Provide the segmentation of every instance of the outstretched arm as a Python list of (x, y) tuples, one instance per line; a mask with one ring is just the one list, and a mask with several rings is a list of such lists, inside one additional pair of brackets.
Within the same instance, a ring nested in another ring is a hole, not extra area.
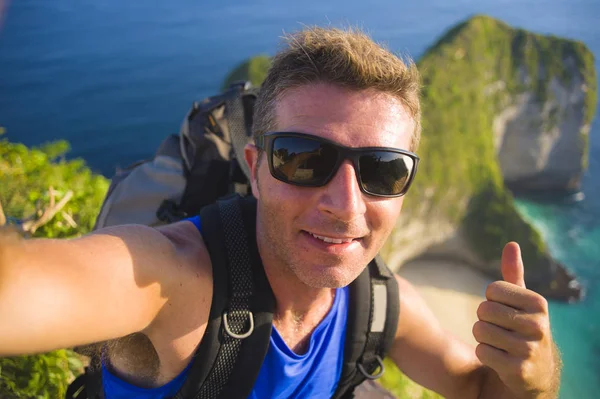
[(486, 294), (487, 300), (482, 303), (477, 312), (479, 320), (473, 327), (473, 334), (479, 345), (473, 348), (461, 342), (443, 329), (414, 288), (404, 279), (397, 277), (401, 295), (401, 313), (395, 342), (390, 355), (397, 365), (413, 380), (449, 398), (553, 398), (557, 396), (560, 377), (560, 358), (551, 337), (547, 304), (542, 296), (525, 288), (523, 277), (523, 266), (518, 245), (510, 242), (504, 249), (502, 259), (502, 270), (504, 281), (498, 281), (489, 285)]
[[(119, 337), (145, 329), (151, 324), (184, 275), (178, 272), (182, 257), (177, 245), (162, 233), (152, 228), (136, 225), (107, 228), (81, 238), (66, 240), (41, 239), (25, 240), (6, 233), (0, 233), (0, 356), (42, 352), (58, 348), (75, 346)], [(188, 222), (191, 235), (198, 234)]]

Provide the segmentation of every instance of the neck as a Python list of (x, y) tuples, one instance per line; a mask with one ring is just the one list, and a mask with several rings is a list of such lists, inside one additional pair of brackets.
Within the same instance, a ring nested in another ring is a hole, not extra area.
[(335, 298), (335, 289), (329, 288), (312, 288), (302, 283), (296, 278), (292, 278), (274, 267), (270, 268), (265, 265), (265, 272), (273, 291), (276, 302), (276, 308), (273, 320), (273, 324), (279, 334), (290, 349), (295, 353), (299, 355), (306, 353), (308, 349), (312, 333), (328, 313), (332, 306)]
[(305, 284), (285, 265), (278, 261), (268, 249), (269, 245), (265, 243), (262, 235), (257, 234), (257, 242), (266, 276), (274, 294), (276, 305), (273, 324), (290, 349), (299, 354), (304, 353), (307, 348), (310, 337), (313, 331), (328, 313), (333, 304), (335, 296), (335, 288), (315, 288)]

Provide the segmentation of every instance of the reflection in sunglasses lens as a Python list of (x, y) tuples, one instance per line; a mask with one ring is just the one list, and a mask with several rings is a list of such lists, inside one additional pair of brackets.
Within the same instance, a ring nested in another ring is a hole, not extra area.
[(293, 137), (281, 137), (276, 139), (273, 144), (273, 152), (272, 157), (273, 167), (279, 178), (281, 178), (286, 181), (309, 185), (321, 185), (331, 172), (335, 164), (337, 157), (337, 152), (331, 145), (314, 140)]
[(409, 156), (398, 153), (383, 151), (375, 151), (369, 154), (362, 155), (359, 162), (360, 170), (361, 182), (365, 190), (371, 193), (383, 195), (397, 195), (403, 192), (409, 180), (410, 174), (413, 168), (414, 161)]

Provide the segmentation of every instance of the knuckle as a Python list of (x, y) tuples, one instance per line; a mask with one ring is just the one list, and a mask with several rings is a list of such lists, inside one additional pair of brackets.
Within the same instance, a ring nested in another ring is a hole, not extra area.
[(538, 346), (536, 342), (528, 341), (522, 345), (522, 355), (529, 359), (534, 358), (536, 354)]
[(533, 298), (531, 302), (536, 311), (546, 314), (548, 313), (548, 301), (542, 296), (538, 294), (536, 294)]
[(501, 287), (498, 281), (489, 284), (486, 289), (486, 296), (488, 299), (494, 297), (498, 295), (501, 289)]
[(545, 333), (545, 323), (542, 318), (538, 317), (530, 317), (528, 318), (527, 319), (527, 328), (528, 332), (536, 338), (540, 339), (544, 337)]
[(504, 313), (504, 317), (513, 324), (514, 323), (519, 321), (520, 314), (519, 313), (519, 312), (512, 310), (510, 310)]

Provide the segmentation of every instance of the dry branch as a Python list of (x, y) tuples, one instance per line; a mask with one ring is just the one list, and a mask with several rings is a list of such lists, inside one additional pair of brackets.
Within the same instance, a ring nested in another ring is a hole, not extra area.
[(50, 199), (50, 203), (49, 207), (44, 210), (41, 216), (37, 220), (27, 221), (22, 224), (23, 231), (33, 234), (39, 228), (50, 221), (67, 203), (71, 199), (73, 195), (73, 191), (69, 190), (58, 203), (55, 203), (55, 199), (56, 191), (49, 187)]
[[(17, 224), (17, 229), (24, 233), (33, 234), (38, 229), (47, 223), (51, 221), (54, 216), (59, 212), (61, 212), (64, 218), (70, 226), (77, 227), (76, 223), (71, 216), (62, 210), (64, 207), (73, 196), (73, 191), (69, 190), (61, 199), (57, 204), (56, 199), (57, 192), (50, 186), (48, 190), (50, 197), (50, 201), (49, 205), (46, 209), (37, 211), (32, 218), (28, 218)], [(7, 219), (0, 200), (0, 227), (7, 224)], [(35, 215), (41, 215), (36, 219)]]
[(64, 211), (62, 211), (61, 214), (67, 223), (73, 228), (77, 228), (78, 226), (77, 224), (70, 214), (69, 214)]

